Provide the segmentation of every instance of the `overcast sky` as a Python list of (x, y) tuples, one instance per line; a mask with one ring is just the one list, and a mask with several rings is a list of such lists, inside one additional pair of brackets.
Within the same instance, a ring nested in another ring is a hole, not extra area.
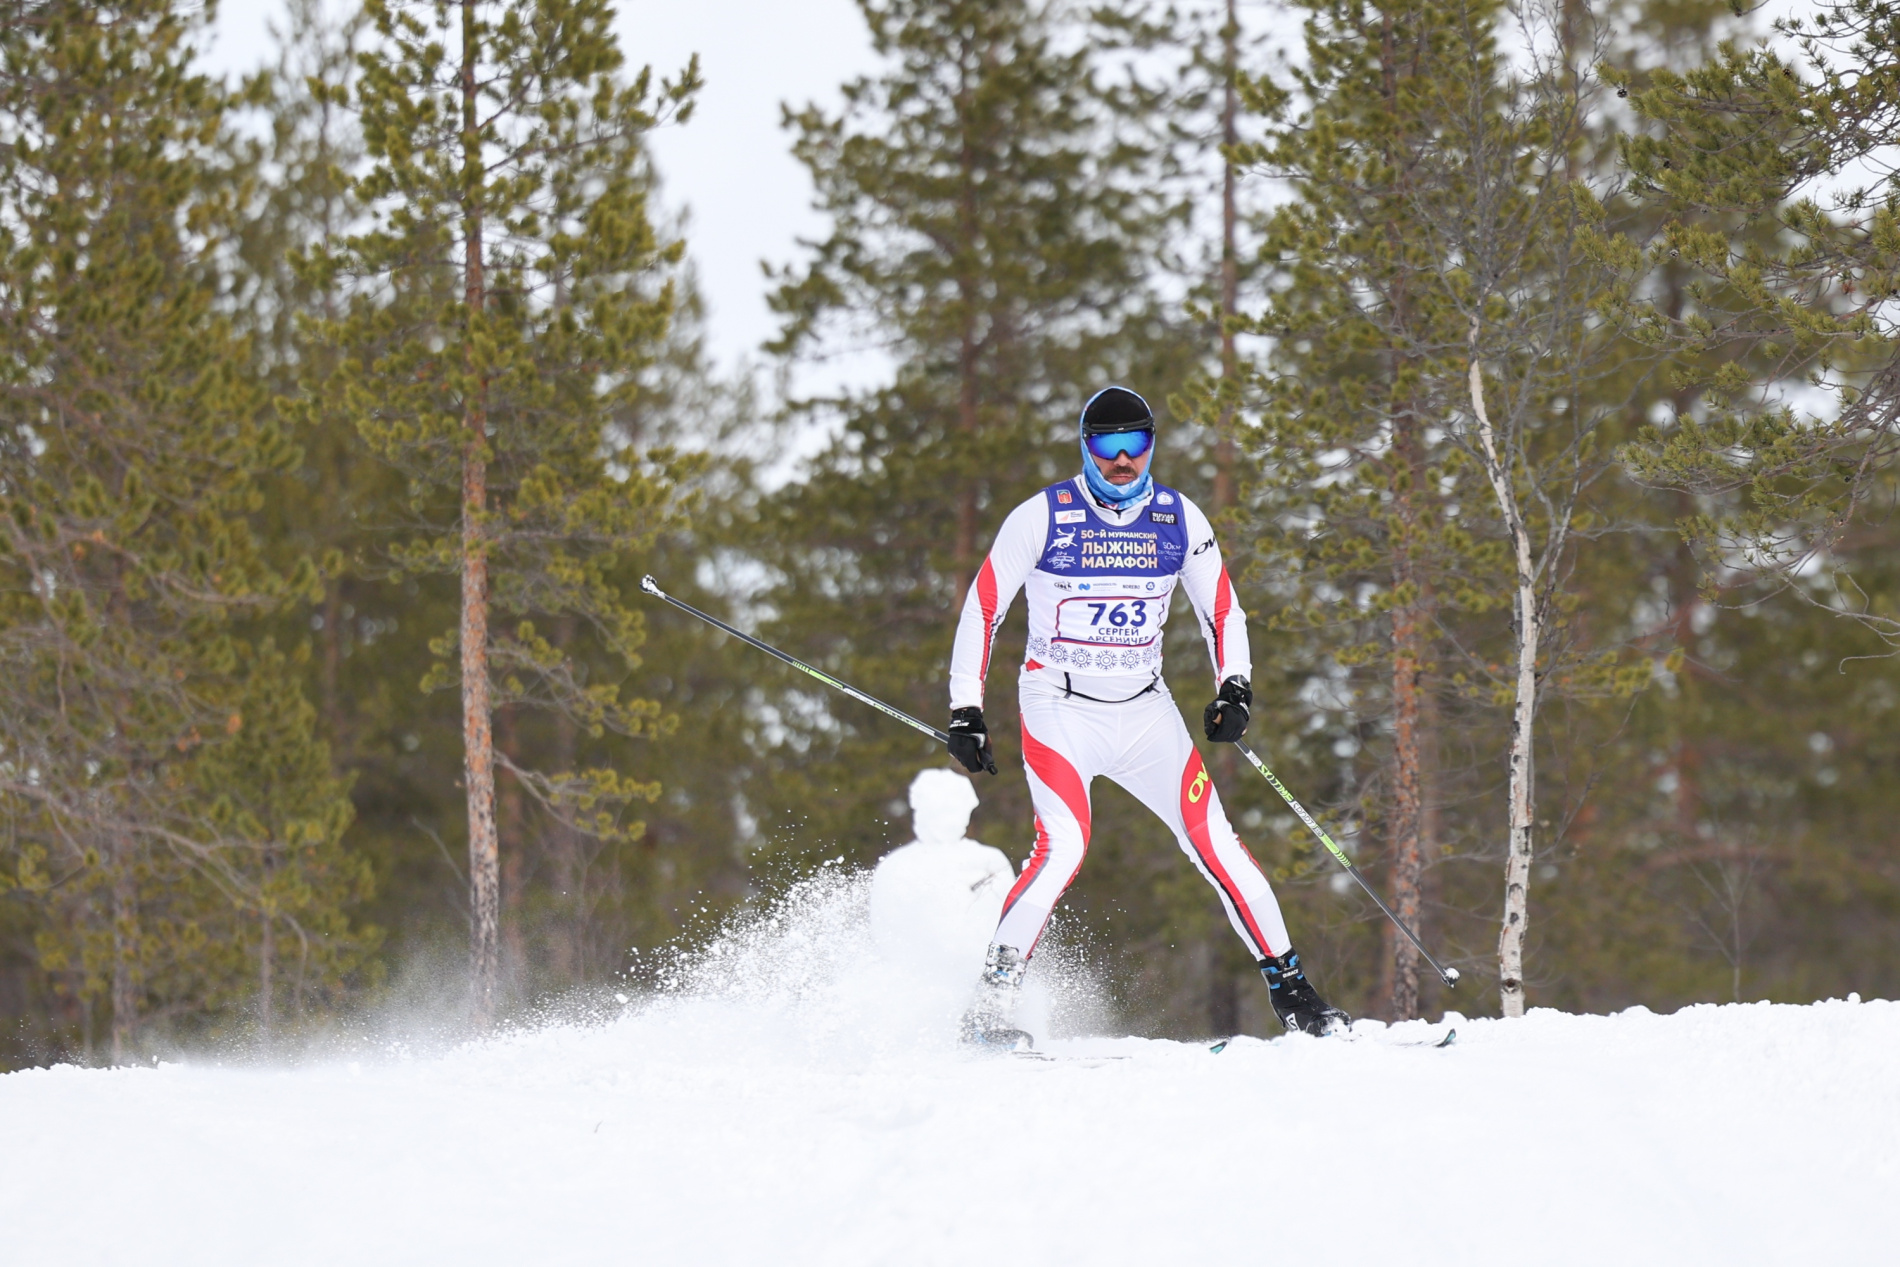
[[(710, 307), (709, 340), (715, 356), (727, 367), (776, 331), (765, 301), (759, 262), (787, 263), (797, 258), (796, 238), (820, 234), (824, 222), (810, 210), (811, 185), (788, 151), (789, 136), (779, 128), (780, 102), (836, 104), (839, 84), (876, 66), (863, 23), (851, 0), (620, 0), (618, 25), (629, 62), (670, 76), (698, 52), (706, 85), (691, 123), (657, 134), (653, 146), (670, 206), (689, 210), (688, 244)], [(223, 0), (209, 65), (229, 72), (249, 71), (272, 59), (268, 23), (281, 22), (282, 0)]]

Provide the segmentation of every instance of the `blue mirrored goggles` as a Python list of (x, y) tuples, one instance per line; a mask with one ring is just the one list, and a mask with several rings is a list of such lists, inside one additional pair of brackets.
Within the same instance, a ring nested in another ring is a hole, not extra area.
[(1155, 432), (1151, 429), (1142, 429), (1086, 436), (1085, 443), (1091, 454), (1105, 462), (1111, 462), (1124, 455), (1136, 460), (1148, 453), (1154, 444)]

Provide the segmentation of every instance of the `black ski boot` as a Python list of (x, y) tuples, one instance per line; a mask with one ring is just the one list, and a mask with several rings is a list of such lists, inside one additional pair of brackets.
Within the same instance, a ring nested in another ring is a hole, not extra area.
[(1326, 1003), (1304, 975), (1297, 952), (1290, 948), (1283, 956), (1260, 961), (1261, 970), (1270, 988), (1270, 998), (1276, 1014), (1288, 1032), (1299, 1031), (1318, 1036), (1344, 1031), (1351, 1023), (1351, 1017), (1342, 1010)]
[(985, 966), (978, 985), (976, 997), (961, 1021), (961, 1042), (967, 1046), (998, 1051), (1028, 1051), (1034, 1048), (1033, 1038), (1026, 1032), (1010, 1025), (1026, 970), (1026, 959), (1013, 947), (993, 943), (987, 950)]

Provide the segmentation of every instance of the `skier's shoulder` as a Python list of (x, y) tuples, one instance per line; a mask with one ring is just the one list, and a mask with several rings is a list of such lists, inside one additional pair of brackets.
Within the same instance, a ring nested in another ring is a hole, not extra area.
[(1211, 533), (1210, 521), (1202, 509), (1190, 498), (1179, 490), (1156, 482), (1152, 488), (1150, 505), (1164, 515), (1173, 516), (1178, 515), (1181, 522), (1192, 534), (1197, 531), (1205, 536)]
[(1039, 547), (1046, 538), (1050, 521), (1069, 522), (1064, 512), (1075, 511), (1074, 518), (1080, 520), (1085, 498), (1072, 479), (1056, 483), (1039, 490), (1017, 505), (1006, 518), (998, 533), (999, 540), (1012, 536)]
[(1027, 498), (1010, 511), (997, 532), (997, 542), (1011, 541), (1020, 546), (1040, 548), (1040, 544), (1046, 537), (1050, 515), (1048, 510), (1049, 490), (1043, 490)]
[(1044, 487), (1029, 498), (1018, 509), (1023, 512), (1034, 508), (1037, 512), (1058, 511), (1072, 507), (1080, 508), (1086, 504), (1087, 496), (1077, 477), (1070, 477)]
[(1170, 511), (1179, 511), (1192, 508), (1198, 513), (1198, 508), (1186, 494), (1173, 487), (1154, 481), (1151, 486), (1151, 505)]
[(1187, 558), (1184, 563), (1191, 568), (1202, 565), (1207, 558), (1219, 558), (1217, 534), (1207, 514), (1190, 498), (1176, 490), (1158, 488), (1156, 495), (1157, 503), (1164, 492), (1172, 498), (1178, 511), (1181, 530), (1186, 540)]

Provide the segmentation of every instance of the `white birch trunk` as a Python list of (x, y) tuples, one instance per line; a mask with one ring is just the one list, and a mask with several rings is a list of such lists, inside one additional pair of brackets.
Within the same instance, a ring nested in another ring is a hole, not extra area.
[(1534, 797), (1532, 760), (1537, 686), (1536, 667), (1541, 637), (1541, 613), (1536, 602), (1535, 573), (1530, 535), (1514, 493), (1510, 470), (1501, 458), (1485, 404), (1481, 366), (1476, 354), (1478, 327), (1474, 321), (1471, 334), (1470, 393), (1489, 478), (1512, 540), (1515, 571), (1514, 626), (1516, 663), (1512, 737), (1509, 755), (1509, 818), (1504, 907), (1499, 946), (1501, 1010), (1506, 1017), (1520, 1017), (1524, 1014), (1523, 949), (1528, 919), (1528, 888), (1533, 850)]
[[(484, 519), (486, 508), (486, 386), (478, 382), (465, 405), (465, 439), (462, 497), (462, 550), (460, 654), (471, 887), (471, 988), (475, 1021), (484, 1028), (495, 1019), (499, 971), (499, 848), (494, 812), (493, 744), (488, 655), (488, 557)], [(482, 207), (478, 201), (465, 210), (465, 301), (471, 343), (485, 302)], [(474, 4), (464, 0), (462, 77), (465, 159), (472, 167), (480, 164), (479, 139), (476, 133), (476, 59), (478, 53)]]

